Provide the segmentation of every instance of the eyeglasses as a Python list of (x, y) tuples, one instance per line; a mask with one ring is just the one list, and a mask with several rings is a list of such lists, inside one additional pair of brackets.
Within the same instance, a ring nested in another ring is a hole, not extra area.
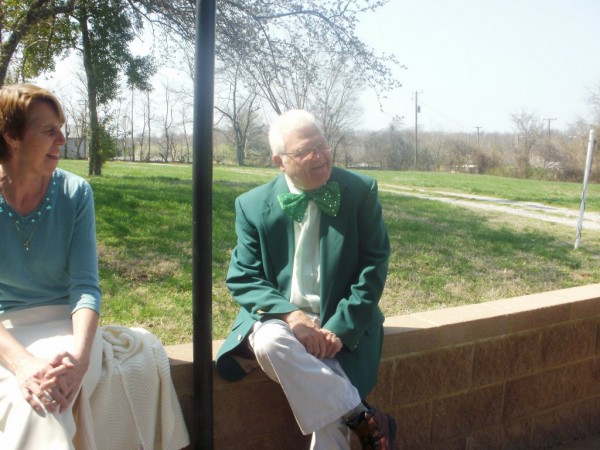
[(294, 152), (283, 152), (279, 155), (285, 155), (297, 159), (303, 159), (314, 152), (324, 153), (330, 151), (330, 146), (325, 142), (323, 141), (312, 147), (301, 148), (301, 149)]

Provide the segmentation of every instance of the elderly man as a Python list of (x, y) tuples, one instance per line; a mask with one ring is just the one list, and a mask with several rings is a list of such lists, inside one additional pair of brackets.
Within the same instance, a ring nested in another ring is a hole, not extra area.
[(236, 229), (238, 240), (233, 252), (226, 284), (242, 308), (217, 358), (217, 368), (222, 377), (233, 381), (240, 379), (258, 364), (269, 377), (281, 385), (299, 426), (304, 434), (312, 434), (311, 449), (350, 449), (350, 429), (357, 434), (363, 449), (394, 449), (396, 425), (393, 418), (367, 405), (363, 400), (376, 384), (383, 334), (383, 315), (378, 306), (386, 278), (389, 253), (389, 241), (377, 195), (377, 184), (372, 178), (333, 167), (331, 152), (313, 115), (303, 110), (291, 110), (279, 116), (271, 125), (269, 136), (273, 160), (283, 173), (273, 180), (242, 195), (236, 201)]

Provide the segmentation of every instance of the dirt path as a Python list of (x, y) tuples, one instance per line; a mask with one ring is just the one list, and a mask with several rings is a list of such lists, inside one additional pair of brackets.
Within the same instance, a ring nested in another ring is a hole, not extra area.
[[(519, 216), (569, 226), (576, 230), (580, 210), (575, 210), (551, 206), (533, 202), (515, 201), (475, 195), (438, 191), (429, 191), (397, 185), (385, 184), (380, 184), (380, 191), (412, 196), (425, 199), (440, 201), (463, 207)], [(600, 214), (593, 212), (584, 212), (583, 230), (600, 230)]]
[[(476, 195), (442, 191), (432, 191), (406, 186), (383, 183), (379, 183), (380, 191), (398, 194), (407, 195), (430, 200), (440, 201), (463, 207), (523, 217), (572, 227), (575, 232), (579, 215), (579, 210), (551, 206), (533, 202), (516, 201)], [(600, 231), (600, 213), (592, 212), (585, 212), (582, 229)], [(256, 170), (248, 171), (241, 169), (235, 170), (240, 173), (256, 174)], [(260, 175), (273, 175), (273, 171), (264, 171)]]

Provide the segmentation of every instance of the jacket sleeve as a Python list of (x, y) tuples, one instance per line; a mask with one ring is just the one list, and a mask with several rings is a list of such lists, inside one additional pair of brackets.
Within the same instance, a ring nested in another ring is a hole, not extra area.
[(235, 225), (237, 236), (237, 243), (232, 255), (226, 281), (227, 286), (236, 301), (249, 313), (256, 319), (269, 315), (285, 314), (299, 309), (289, 302), (285, 289), (280, 284), (277, 277), (282, 275), (273, 269), (268, 250), (266, 229), (260, 217), (260, 213), (256, 211), (256, 205), (248, 203), (246, 209), (242, 199), (238, 198), (235, 205), (236, 209), (236, 220)]
[[(356, 222), (356, 242), (352, 239), (345, 239), (344, 247), (353, 246), (352, 255), (354, 266), (350, 263), (350, 258), (346, 257), (338, 264), (349, 266), (347, 282), (349, 286), (344, 297), (337, 300), (335, 309), (322, 325), (337, 335), (349, 350), (354, 350), (370, 326), (380, 327), (383, 322), (383, 316), (378, 306), (384, 287), (387, 275), (390, 246), (388, 235), (383, 219), (381, 206), (378, 197), (377, 183), (373, 179), (366, 194), (354, 200), (358, 206), (355, 212), (356, 217), (348, 219)], [(346, 280), (336, 280), (336, 282), (343, 282)]]

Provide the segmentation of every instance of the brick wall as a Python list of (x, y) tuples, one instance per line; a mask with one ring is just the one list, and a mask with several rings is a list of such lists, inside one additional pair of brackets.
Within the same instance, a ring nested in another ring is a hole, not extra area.
[[(460, 307), (386, 318), (386, 332), (378, 385), (367, 400), (397, 418), (399, 449), (453, 450), (545, 448), (600, 433), (600, 284), (585, 286)], [(214, 443), (217, 450), (308, 449), (309, 439), (299, 432), (280, 388), (258, 370), (240, 382), (229, 383), (214, 375)], [(186, 417), (190, 417), (192, 376), (191, 365), (191, 344), (167, 347), (172, 364), (172, 374)], [(215, 352), (221, 342), (216, 340), (212, 345)], [(193, 439), (195, 427), (189, 426)]]

